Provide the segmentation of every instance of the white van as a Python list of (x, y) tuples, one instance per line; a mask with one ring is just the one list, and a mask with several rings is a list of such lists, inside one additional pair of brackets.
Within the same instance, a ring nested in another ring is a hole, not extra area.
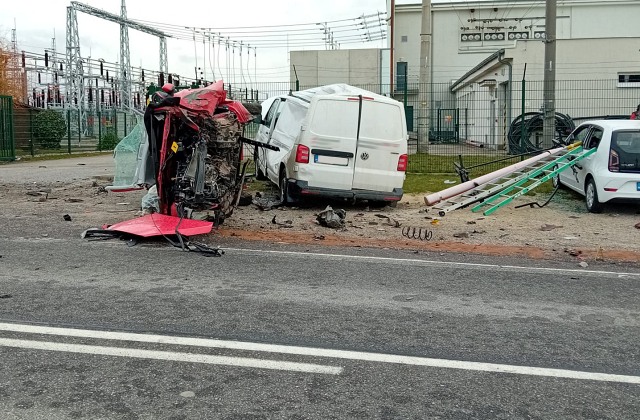
[(407, 132), (404, 108), (400, 102), (371, 92), (343, 84), (335, 84), (267, 99), (263, 104), (263, 117), (255, 140), (279, 147), (278, 151), (259, 148), (255, 157), (257, 178), (262, 179), (266, 178), (279, 186), (282, 201), (286, 203), (310, 196), (319, 196), (376, 202), (397, 202), (402, 198), (407, 160)]

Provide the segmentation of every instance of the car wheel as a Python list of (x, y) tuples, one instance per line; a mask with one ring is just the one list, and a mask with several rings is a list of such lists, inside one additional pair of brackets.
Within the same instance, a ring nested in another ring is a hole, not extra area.
[(602, 203), (599, 202), (595, 181), (591, 177), (587, 183), (585, 190), (585, 201), (587, 210), (592, 213), (601, 213), (603, 208)]
[[(552, 184), (554, 188), (559, 188), (561, 184), (559, 179), (559, 175), (557, 175), (552, 178)], [(554, 170), (556, 169), (555, 167)]]
[[(554, 189), (562, 188), (563, 186), (563, 185), (560, 180), (559, 174), (558, 174), (552, 178), (552, 184)], [(555, 166), (553, 169), (553, 170), (557, 170), (559, 166)]]

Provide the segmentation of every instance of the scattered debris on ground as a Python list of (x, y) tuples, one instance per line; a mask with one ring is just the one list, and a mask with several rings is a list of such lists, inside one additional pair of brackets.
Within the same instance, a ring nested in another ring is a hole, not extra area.
[(563, 228), (563, 226), (559, 226), (550, 224), (543, 224), (540, 228), (541, 231), (550, 231), (556, 229)]
[(342, 209), (333, 210), (329, 204), (324, 210), (317, 214), (316, 219), (320, 225), (326, 227), (335, 229), (339, 229), (344, 228), (346, 216), (346, 211)]
[(280, 222), (276, 220), (277, 216), (275, 214), (271, 222), (273, 224), (280, 226), (280, 227), (291, 228), (293, 227), (293, 223), (292, 220), (285, 220), (284, 222)]
[(256, 193), (255, 197), (253, 198), (252, 202), (256, 207), (262, 211), (269, 211), (275, 208), (281, 207), (283, 202), (278, 198), (266, 196), (260, 193)]
[(381, 214), (375, 214), (376, 217), (386, 219), (386, 224), (393, 227), (398, 228), (401, 226), (401, 223), (397, 220), (385, 215)]

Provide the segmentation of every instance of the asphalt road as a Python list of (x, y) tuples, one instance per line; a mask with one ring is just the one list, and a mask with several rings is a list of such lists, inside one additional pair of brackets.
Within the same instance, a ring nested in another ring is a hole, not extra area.
[(631, 266), (603, 264), (581, 269), (572, 264), (378, 250), (274, 246), (237, 242), (222, 243), (227, 250), (222, 258), (208, 258), (155, 243), (128, 247), (120, 241), (89, 242), (75, 237), (63, 238), (9, 238), (0, 242), (0, 418), (5, 419), (360, 419), (638, 419), (640, 411), (640, 269)]

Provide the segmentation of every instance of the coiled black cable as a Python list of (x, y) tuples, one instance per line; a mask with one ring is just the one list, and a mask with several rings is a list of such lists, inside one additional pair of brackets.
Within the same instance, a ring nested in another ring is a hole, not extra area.
[[(514, 155), (540, 151), (546, 149), (541, 145), (535, 144), (530, 140), (535, 134), (543, 131), (544, 119), (543, 113), (535, 112), (529, 112), (516, 117), (511, 123), (508, 134), (509, 150), (509, 154)], [(553, 145), (560, 145), (564, 144), (564, 139), (575, 129), (575, 125), (572, 119), (568, 115), (560, 113), (555, 113), (555, 133), (553, 141)], [(524, 136), (522, 135), (524, 130)]]

